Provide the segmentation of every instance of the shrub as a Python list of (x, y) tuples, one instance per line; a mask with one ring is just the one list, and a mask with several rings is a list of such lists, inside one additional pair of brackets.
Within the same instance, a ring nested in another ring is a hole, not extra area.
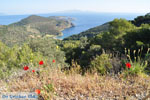
[[(33, 52), (37, 52), (41, 53), (48, 62), (46, 62), (50, 64), (50, 66), (60, 67), (59, 66), (63, 67), (68, 66), (65, 62), (65, 53), (62, 51), (61, 50), (57, 44), (56, 46), (56, 43), (57, 41), (51, 38), (46, 38), (47, 37), (43, 38), (40, 38), (31, 40), (28, 44), (30, 48), (31, 48)], [(53, 60), (57, 61), (54, 63), (52, 63)]]
[(96, 56), (96, 57), (92, 62), (91, 60), (90, 69), (91, 71), (95, 71), (102, 75), (103, 75), (110, 71), (112, 67), (111, 62), (110, 64), (110, 59), (108, 54), (101, 54), (100, 56)]
[(6, 46), (2, 43), (0, 41), (0, 78), (2, 78), (11, 75), (12, 72), (19, 68), (23, 68), (23, 66), (28, 65), (31, 67), (32, 67), (38, 64), (38, 63), (41, 59), (44, 60), (43, 56), (40, 53), (36, 52), (32, 52), (32, 49), (26, 44), (22, 45), (24, 46), (18, 47), (16, 44), (14, 47), (10, 48)]

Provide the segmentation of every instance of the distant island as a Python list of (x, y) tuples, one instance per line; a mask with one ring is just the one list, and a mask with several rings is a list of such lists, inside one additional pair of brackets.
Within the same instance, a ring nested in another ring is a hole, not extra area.
[(0, 40), (8, 45), (12, 45), (17, 43), (22, 43), (27, 40), (31, 38), (41, 37), (46, 36), (50, 37), (54, 37), (63, 35), (62, 31), (67, 28), (73, 27), (75, 25), (71, 22), (73, 19), (68, 17), (62, 16), (57, 16), (43, 17), (35, 15), (32, 15), (18, 22), (10, 24), (11, 25), (0, 25)]

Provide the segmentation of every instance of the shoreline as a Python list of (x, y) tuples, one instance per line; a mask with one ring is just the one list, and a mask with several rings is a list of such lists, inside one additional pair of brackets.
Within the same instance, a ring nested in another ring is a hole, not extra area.
[(56, 36), (53, 37), (53, 39), (63, 40), (64, 39), (59, 39), (56, 37), (61, 37), (65, 34), (61, 31), (63, 31), (70, 28), (75, 27), (75, 26), (71, 21), (71, 25), (65, 28), (60, 31), (60, 35)]

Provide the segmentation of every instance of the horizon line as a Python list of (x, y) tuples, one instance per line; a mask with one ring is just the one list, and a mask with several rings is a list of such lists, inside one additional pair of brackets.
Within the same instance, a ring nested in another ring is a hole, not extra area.
[(137, 12), (139, 13), (135, 12), (103, 12), (93, 11), (89, 11), (75, 10), (68, 10), (66, 11), (60, 11), (50, 12), (36, 13), (25, 13), (27, 14), (20, 13), (16, 14), (18, 13), (14, 14), (8, 13), (1, 13), (0, 11), (0, 16), (14, 15), (36, 15), (47, 14), (60, 13), (82, 13), (80, 12), (85, 13), (105, 13), (110, 14), (108, 13), (112, 14), (116, 14), (114, 13), (119, 14), (146, 14), (150, 12), (145, 13), (147, 12)]

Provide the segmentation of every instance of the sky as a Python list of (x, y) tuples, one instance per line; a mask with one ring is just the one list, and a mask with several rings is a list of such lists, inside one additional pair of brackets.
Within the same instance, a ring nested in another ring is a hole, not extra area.
[(125, 13), (146, 13), (150, 12), (150, 0), (0, 0), (0, 14), (33, 14), (48, 13), (62, 11), (79, 10), (84, 11), (101, 12), (110, 12), (115, 13), (113, 12)]

